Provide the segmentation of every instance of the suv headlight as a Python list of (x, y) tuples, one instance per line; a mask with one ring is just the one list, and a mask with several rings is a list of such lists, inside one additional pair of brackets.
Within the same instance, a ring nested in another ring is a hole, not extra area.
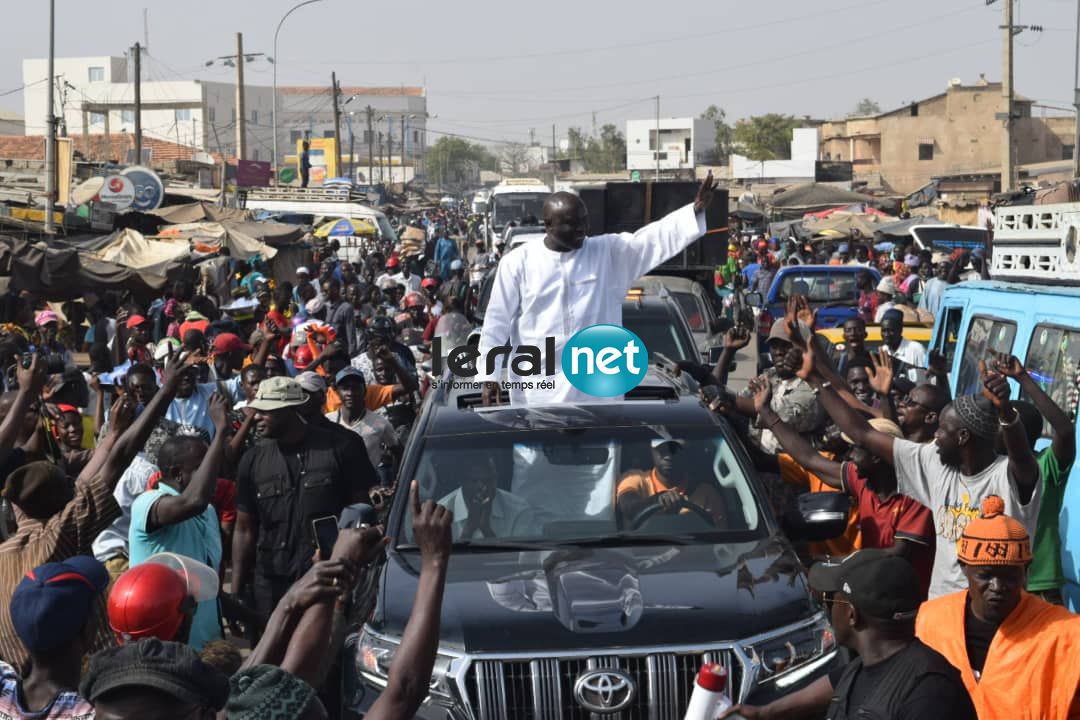
[[(357, 671), (364, 679), (381, 688), (386, 687), (392, 662), (399, 647), (399, 643), (374, 633), (365, 625), (361, 631), (356, 652)], [(440, 653), (436, 657), (428, 690), (433, 695), (452, 700), (453, 690), (452, 667), (455, 657)]]
[(742, 646), (743, 651), (757, 671), (757, 682), (774, 682), (781, 687), (789, 686), (803, 679), (827, 660), (826, 656), (836, 648), (835, 636), (826, 618), (822, 614), (811, 624), (772, 636), (756, 642)]

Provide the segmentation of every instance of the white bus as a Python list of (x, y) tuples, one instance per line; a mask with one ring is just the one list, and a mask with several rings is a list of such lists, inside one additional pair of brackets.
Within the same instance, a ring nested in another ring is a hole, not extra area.
[(517, 225), (529, 224), (542, 225), (544, 202), (551, 193), (550, 188), (539, 180), (531, 178), (510, 179), (503, 181), (492, 190), (488, 206), (487, 224), (489, 232), (489, 249), (493, 246), (495, 239), (501, 237), (509, 223), (513, 222)]

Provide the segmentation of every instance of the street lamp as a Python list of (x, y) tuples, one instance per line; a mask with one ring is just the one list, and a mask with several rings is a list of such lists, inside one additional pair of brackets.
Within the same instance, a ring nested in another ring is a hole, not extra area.
[(291, 8), (280, 20), (276, 29), (274, 37), (273, 64), (273, 98), (272, 113), (273, 153), (272, 166), (275, 172), (275, 185), (277, 180), (278, 144), (277, 109), (277, 82), (278, 52), (277, 48), (278, 38), (281, 28), (286, 19), (295, 11), (301, 7), (323, 1), (324, 0), (306, 0)]

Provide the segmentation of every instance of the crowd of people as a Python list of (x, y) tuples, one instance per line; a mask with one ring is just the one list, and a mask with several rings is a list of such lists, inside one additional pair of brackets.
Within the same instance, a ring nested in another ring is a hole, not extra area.
[[(396, 494), (407, 493), (414, 537), (422, 559), (415, 603), (385, 689), (367, 717), (410, 718), (425, 698), (436, 653), (446, 568), (453, 540), (493, 534), (492, 519), (470, 511), (470, 497), (482, 495), (507, 506), (497, 522), (524, 527), (533, 521), (500, 496), (485, 458), (463, 469), (463, 487), (435, 503), (397, 480), (401, 453), (432, 380), (425, 366), (434, 337), (478, 324), (477, 307), (487, 304), (476, 340), (481, 350), (554, 336), (557, 349), (586, 324), (621, 324), (620, 302), (629, 284), (706, 233), (705, 212), (716, 185), (710, 175), (694, 203), (634, 234), (587, 238), (588, 212), (572, 193), (554, 193), (544, 207), (545, 240), (505, 254), (477, 220), (449, 207), (402, 218), (399, 245), (374, 243), (350, 261), (335, 240), (315, 245), (311, 263), (282, 278), (261, 261), (216, 257), (193, 282), (178, 282), (151, 299), (104, 292), (58, 306), (24, 293), (4, 296), (1, 313), (0, 476), (0, 717), (69, 719), (166, 717), (309, 718), (336, 716), (341, 628), (367, 600), (356, 595), (386, 545), (378, 520)], [(735, 706), (744, 718), (788, 718), (829, 709), (829, 717), (927, 718), (1074, 717), (1080, 666), (1071, 659), (1080, 639), (1080, 620), (1061, 606), (1062, 569), (1058, 524), (1064, 484), (1075, 458), (1075, 425), (1013, 356), (986, 357), (978, 395), (953, 396), (942, 359), (902, 336), (905, 323), (924, 321), (938, 311), (944, 286), (982, 273), (980, 253), (940, 257), (903, 248), (875, 255), (865, 243), (822, 248), (755, 239), (731, 244), (728, 264), (716, 270), (719, 292), (767, 290), (781, 265), (815, 262), (877, 266), (882, 280), (861, 273), (858, 316), (844, 324), (845, 351), (832, 358), (806, 296), (795, 294), (766, 337), (773, 366), (739, 394), (727, 389), (727, 368), (754, 333), (737, 317), (717, 365), (698, 373), (704, 402), (741, 432), (779, 517), (789, 513), (795, 491), (846, 493), (851, 510), (842, 536), (798, 548), (811, 567), (808, 580), (830, 616), (836, 639), (855, 659), (843, 668), (768, 706)], [(624, 478), (616, 489), (620, 511), (631, 517), (650, 501), (678, 442), (654, 445), (658, 473)], [(590, 401), (565, 383), (509, 398), (519, 404)], [(867, 322), (880, 322), (883, 346), (873, 354), (865, 349)], [(684, 499), (718, 514), (722, 505), (703, 492)], [(483, 400), (497, 402), (497, 377), (488, 372)], [(330, 518), (337, 538), (329, 541), (316, 527)], [(1030, 400), (1010, 400), (1010, 380)], [(1036, 450), (1046, 423), (1053, 441)], [(89, 354), (89, 369), (75, 367), (79, 352)]]
[[(1080, 639), (1080, 618), (1062, 607), (1061, 547), (1058, 531), (1064, 484), (1076, 455), (1074, 424), (1012, 355), (996, 354), (981, 363), (980, 393), (954, 396), (936, 357), (917, 384), (907, 379), (905, 364), (888, 345), (870, 354), (858, 344), (866, 335), (852, 332), (843, 373), (830, 356), (827, 340), (815, 332), (815, 314), (805, 297), (795, 296), (768, 343), (775, 365), (739, 396), (718, 385), (702, 389), (712, 410), (727, 415), (742, 433), (781, 516), (790, 510), (785, 485), (845, 493), (851, 500), (846, 534), (802, 549), (807, 557), (824, 558), (811, 568), (809, 581), (830, 613), (837, 641), (856, 653), (858, 659), (807, 688), (765, 707), (739, 706), (731, 712), (747, 718), (788, 718), (829, 708), (829, 717), (855, 717), (859, 708), (876, 707), (881, 717), (1067, 718), (1080, 714), (1080, 671), (1070, 659)], [(1018, 383), (1028, 400), (1010, 400), (1010, 380)], [(1038, 450), (1044, 422), (1050, 427), (1051, 444)], [(737, 344), (740, 337), (732, 330), (728, 343)]]
[[(384, 547), (380, 514), (396, 491), (396, 468), (426, 386), (422, 360), (441, 319), (470, 313), (476, 287), (465, 275), (459, 234), (468, 232), (463, 214), (437, 209), (409, 219), (401, 245), (369, 247), (361, 262), (346, 262), (334, 240), (314, 246), (312, 268), (298, 267), (292, 277), (274, 276), (266, 263), (219, 257), (204, 265), (196, 280), (175, 283), (154, 299), (104, 292), (59, 305), (19, 292), (3, 297), (0, 363), (6, 371), (0, 405), (0, 497), (0, 717), (61, 719), (170, 717), (295, 718), (339, 717), (343, 622), (368, 605), (356, 593)], [(423, 701), (435, 656), (454, 515), (445, 506), (421, 500), (412, 488), (412, 529), (423, 562), (416, 601), (387, 687), (367, 717), (410, 718)], [(312, 521), (331, 519), (337, 538), (317, 534)], [(88, 354), (90, 368), (76, 367), (78, 353)]]

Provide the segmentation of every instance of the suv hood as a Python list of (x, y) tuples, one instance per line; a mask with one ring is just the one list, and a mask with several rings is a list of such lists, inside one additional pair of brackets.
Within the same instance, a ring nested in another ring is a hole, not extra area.
[[(454, 553), (450, 561), (442, 612), (441, 645), (465, 652), (523, 652), (630, 646), (689, 645), (751, 637), (810, 616), (814, 612), (802, 567), (786, 542), (775, 538), (745, 543), (584, 548), (518, 552), (514, 551)], [(379, 602), (370, 624), (379, 632), (397, 636), (402, 633), (412, 605), (419, 568), (419, 554), (393, 552), (387, 560), (380, 584)]]

